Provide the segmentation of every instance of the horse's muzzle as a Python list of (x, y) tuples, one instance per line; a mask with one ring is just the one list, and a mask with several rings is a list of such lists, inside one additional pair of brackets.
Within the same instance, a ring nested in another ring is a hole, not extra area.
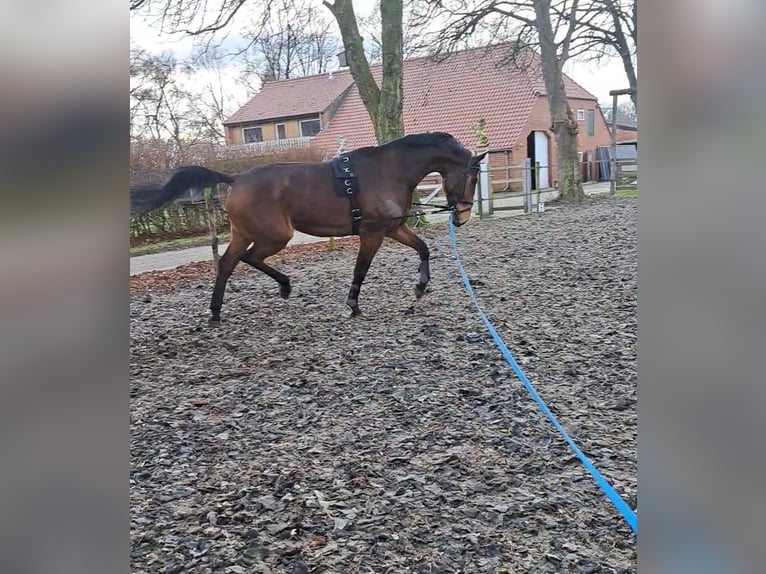
[(456, 227), (460, 227), (467, 222), (467, 218), (465, 221), (460, 221), (460, 215), (465, 211), (470, 211), (470, 207), (468, 210), (461, 210), (457, 209), (453, 210), (451, 214), (451, 218), (452, 224)]

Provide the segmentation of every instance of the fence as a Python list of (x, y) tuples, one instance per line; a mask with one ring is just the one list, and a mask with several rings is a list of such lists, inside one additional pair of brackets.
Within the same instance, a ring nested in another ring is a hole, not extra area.
[[(538, 162), (534, 166), (527, 157), (519, 165), (504, 164), (490, 166), (486, 163), (482, 163), (477, 187), (474, 197), (474, 205), (473, 212), (482, 218), (504, 211), (521, 211), (528, 213), (544, 210), (544, 204), (559, 197), (556, 181), (554, 187), (541, 188), (534, 183), (541, 181), (541, 175), (550, 175), (553, 171), (554, 165), (541, 166)], [(415, 200), (428, 206), (441, 207), (447, 203), (443, 192), (439, 174), (431, 173), (416, 188), (417, 194)], [(447, 215), (439, 214), (428, 217), (433, 221), (446, 219)]]
[(637, 189), (637, 175), (638, 171), (637, 160), (630, 158), (621, 158), (617, 157), (614, 161), (614, 190)]
[(309, 137), (297, 137), (295, 138), (285, 138), (277, 140), (239, 144), (232, 144), (225, 146), (228, 151), (243, 151), (247, 153), (253, 153), (260, 154), (278, 152), (296, 149), (302, 149), (309, 148), (313, 138)]
[[(544, 211), (545, 204), (560, 197), (559, 182), (553, 176), (558, 176), (556, 164), (542, 165), (538, 162), (533, 164), (529, 158), (525, 158), (518, 164), (509, 164), (506, 154), (505, 160), (492, 165), (487, 162), (482, 163), (478, 183), (474, 197), (474, 206), (473, 213), (482, 218), (494, 215), (499, 212), (513, 212), (534, 213)], [(608, 155), (602, 156), (592, 151), (580, 154), (578, 168), (582, 181), (610, 181), (612, 172), (617, 176), (616, 189), (635, 189), (637, 182), (637, 159), (629, 153), (624, 154), (613, 163)], [(447, 203), (442, 190), (439, 173), (428, 174), (417, 187), (415, 201), (435, 207), (442, 207)], [(428, 218), (433, 221), (445, 220), (448, 216), (444, 214), (436, 214)], [(553, 184), (543, 187), (537, 184), (546, 181)]]

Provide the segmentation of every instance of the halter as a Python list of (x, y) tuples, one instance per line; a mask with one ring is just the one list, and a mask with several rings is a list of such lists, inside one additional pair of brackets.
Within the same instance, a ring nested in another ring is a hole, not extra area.
[[(433, 214), (445, 212), (454, 212), (459, 214), (471, 210), (474, 203), (473, 200), (458, 199), (458, 200), (448, 202), (446, 206), (435, 209), (428, 214)], [(463, 172), (463, 177), (462, 186), (460, 192), (461, 198), (464, 193), (468, 175), (473, 171), (480, 171), (480, 165), (472, 165), (473, 157), (472, 157)], [(417, 202), (413, 202), (410, 204), (424, 207), (434, 207), (430, 204)], [(461, 204), (470, 206), (467, 209), (461, 210), (456, 207)], [(414, 215), (426, 215), (426, 213), (421, 212)], [(411, 215), (403, 216), (404, 218), (408, 217)]]
[[(454, 201), (448, 202), (447, 207), (447, 211), (453, 211), (459, 214), (466, 211), (470, 211), (475, 201), (472, 200), (459, 199)], [(468, 175), (475, 170), (476, 172), (480, 171), (480, 165), (472, 165), (473, 157), (470, 158), (467, 167), (464, 169), (463, 174), (462, 185), (460, 193), (460, 198), (464, 193)], [(467, 209), (461, 210), (456, 207), (461, 204), (470, 206)]]

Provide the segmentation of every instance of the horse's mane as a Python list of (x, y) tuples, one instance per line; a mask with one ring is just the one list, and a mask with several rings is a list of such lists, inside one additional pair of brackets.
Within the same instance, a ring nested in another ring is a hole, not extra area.
[(427, 132), (407, 135), (387, 143), (380, 147), (392, 148), (406, 151), (413, 148), (432, 147), (438, 147), (460, 156), (466, 152), (465, 148), (455, 137), (448, 133), (444, 132)]
[(357, 148), (351, 153), (374, 153), (379, 150), (388, 149), (392, 149), (405, 152), (414, 149), (420, 149), (424, 147), (436, 147), (461, 157), (466, 154), (471, 154), (455, 137), (448, 133), (444, 132), (425, 132), (407, 135), (378, 146), (369, 146)]

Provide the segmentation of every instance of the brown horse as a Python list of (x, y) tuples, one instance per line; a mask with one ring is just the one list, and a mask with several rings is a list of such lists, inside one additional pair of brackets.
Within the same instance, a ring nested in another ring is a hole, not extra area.
[(278, 281), (282, 298), (290, 297), (291, 287), (289, 277), (265, 263), (265, 259), (281, 251), (291, 239), (295, 230), (315, 236), (338, 237), (356, 234), (360, 235), (360, 245), (347, 302), (354, 316), (360, 313), (358, 302), (361, 287), (371, 263), (386, 236), (416, 250), (420, 258), (419, 277), (415, 292), (418, 298), (425, 292), (430, 276), (428, 246), (406, 224), (415, 187), (428, 173), (437, 172), (443, 177), (444, 189), (453, 224), (461, 227), (470, 217), (479, 164), (485, 154), (474, 156), (449, 134), (434, 132), (409, 135), (381, 146), (359, 148), (342, 156), (355, 180), (339, 176), (331, 162), (311, 163), (277, 163), (252, 169), (236, 175), (228, 175), (197, 166), (180, 167), (163, 187), (151, 189), (131, 189), (131, 202), (134, 210), (147, 211), (168, 203), (191, 187), (209, 187), (218, 183), (228, 183), (230, 187), (225, 206), (231, 222), (231, 242), (220, 260), (211, 302), (211, 323), (219, 322), (226, 283), (239, 261), (244, 261)]

